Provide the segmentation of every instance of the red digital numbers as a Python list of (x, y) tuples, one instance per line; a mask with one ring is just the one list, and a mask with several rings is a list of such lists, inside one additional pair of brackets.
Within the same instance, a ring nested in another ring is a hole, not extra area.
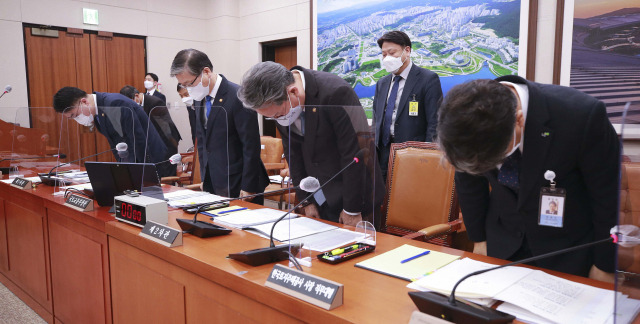
[(130, 219), (134, 221), (139, 221), (140, 223), (142, 214), (141, 211), (137, 210), (132, 206), (134, 205), (128, 204), (123, 202), (121, 205), (121, 213), (122, 217)]

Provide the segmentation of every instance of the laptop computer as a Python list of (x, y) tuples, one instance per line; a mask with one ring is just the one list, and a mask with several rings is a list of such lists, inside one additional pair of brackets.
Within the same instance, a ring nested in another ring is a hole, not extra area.
[(159, 199), (164, 199), (160, 181), (155, 164), (151, 163), (131, 163), (109, 162), (95, 162), (87, 161), (85, 167), (94, 193), (94, 197), (99, 206), (112, 206), (114, 202), (114, 197), (123, 194), (125, 190), (134, 190), (141, 191), (143, 195)]

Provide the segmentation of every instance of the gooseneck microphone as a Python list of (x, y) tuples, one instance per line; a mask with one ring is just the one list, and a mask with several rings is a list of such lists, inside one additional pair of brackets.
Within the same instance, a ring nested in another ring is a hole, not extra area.
[(169, 162), (171, 164), (175, 165), (181, 163), (182, 157), (179, 153), (173, 155), (167, 160), (155, 163), (153, 164), (157, 165)]
[[(116, 144), (116, 148), (111, 149), (98, 153), (88, 156), (86, 156), (76, 160), (64, 163), (59, 164), (55, 166), (47, 173), (39, 173), (38, 175), (40, 178), (42, 183), (49, 186), (64, 185), (64, 186), (69, 185), (71, 181), (58, 178), (52, 176), (53, 171), (59, 167), (71, 164), (89, 158), (109, 152), (112, 152), (113, 150), (117, 150), (119, 155), (121, 152), (125, 152), (128, 148), (127, 144), (123, 142)], [(59, 157), (65, 158), (62, 153)]]
[(430, 315), (455, 323), (508, 323), (514, 320), (515, 316), (484, 306), (457, 301), (455, 297), (455, 291), (459, 284), (468, 278), (474, 276), (487, 272), (510, 266), (522, 264), (582, 249), (604, 243), (618, 243), (618, 238), (617, 234), (612, 234), (607, 238), (548, 253), (528, 258), (502, 265), (469, 273), (456, 282), (449, 297), (432, 291), (426, 292), (409, 292), (409, 295), (416, 305), (421, 305), (420, 310)]
[(344, 167), (322, 185), (318, 187), (310, 194), (295, 206), (287, 211), (283, 216), (276, 220), (272, 226), (270, 233), (270, 246), (265, 248), (260, 248), (233, 254), (229, 254), (228, 258), (234, 259), (241, 262), (254, 266), (258, 266), (269, 263), (276, 262), (288, 259), (289, 255), (284, 251), (288, 251), (291, 247), (292, 254), (296, 254), (298, 250), (302, 247), (302, 244), (284, 244), (277, 246), (275, 246), (273, 235), (275, 227), (279, 222), (312, 197), (335, 178), (352, 165), (360, 162), (365, 153), (366, 149), (361, 149), (356, 154), (352, 161)]
[[(176, 219), (181, 229), (195, 236), (203, 238), (227, 234), (231, 231), (220, 226), (210, 223), (201, 221), (197, 221), (197, 216), (203, 209), (216, 204), (260, 196), (274, 193), (283, 192), (299, 189), (310, 192), (319, 186), (319, 183), (317, 179), (312, 177), (307, 177), (302, 180), (299, 186), (287, 188), (240, 197), (224, 199), (200, 205), (195, 209), (195, 213), (193, 220), (185, 219)], [(194, 207), (189, 207), (182, 209), (186, 212), (191, 212)]]
[(6, 94), (12, 91), (12, 87), (11, 85), (7, 85), (6, 87), (5, 85), (5, 88), (3, 92), (0, 96), (1, 99), (5, 94)]

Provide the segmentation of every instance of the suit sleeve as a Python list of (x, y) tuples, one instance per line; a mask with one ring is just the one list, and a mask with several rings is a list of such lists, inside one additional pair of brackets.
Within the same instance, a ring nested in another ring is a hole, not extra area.
[(470, 239), (474, 242), (479, 242), (486, 241), (486, 218), (489, 202), (489, 185), (486, 177), (473, 175), (461, 172), (456, 172), (455, 177), (455, 184), (460, 206), (462, 213), (465, 226)]
[(243, 107), (241, 101), (236, 101), (234, 108), (233, 115), (235, 127), (242, 145), (243, 163), (243, 171), (241, 189), (247, 192), (253, 193), (262, 192), (265, 188), (260, 186), (265, 182), (260, 179), (266, 177), (266, 171), (261, 160), (260, 155), (261, 146), (258, 121), (256, 112)]
[[(610, 229), (617, 224), (618, 197), (619, 191), (618, 184), (620, 168), (620, 148), (617, 134), (606, 115), (605, 105), (598, 100), (589, 117), (581, 148), (581, 155), (579, 159), (579, 167), (583, 176), (590, 197), (589, 201), (593, 211), (593, 223), (595, 234), (594, 240), (604, 239), (610, 236)], [(594, 264), (601, 270), (608, 272), (615, 272), (615, 244), (599, 244), (594, 249)]]
[[(359, 150), (358, 138), (350, 118), (344, 109), (334, 109), (330, 114), (331, 123), (338, 140), (338, 147), (342, 168), (352, 161), (354, 157)], [(364, 188), (366, 173), (363, 163), (357, 163), (345, 170), (343, 174), (343, 210), (353, 213), (361, 212), (363, 204), (365, 191)], [(330, 103), (337, 106), (340, 102), (344, 105), (361, 107), (359, 99), (351, 87), (344, 86), (337, 89), (330, 99)]]
[(439, 107), (443, 95), (440, 80), (437, 74), (433, 73), (426, 82), (426, 90), (423, 98), (423, 102), (425, 106), (425, 112), (426, 124), (427, 124), (425, 141), (430, 142), (434, 141), (436, 134), (438, 116), (437, 116)]

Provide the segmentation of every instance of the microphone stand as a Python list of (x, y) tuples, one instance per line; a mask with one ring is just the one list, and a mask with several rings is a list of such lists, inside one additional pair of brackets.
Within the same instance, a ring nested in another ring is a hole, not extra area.
[(295, 255), (303, 245), (301, 244), (283, 244), (275, 247), (273, 233), (276, 225), (283, 219), (301, 205), (312, 197), (335, 178), (352, 165), (359, 162), (364, 151), (360, 150), (354, 159), (322, 185), (279, 218), (273, 223), (270, 234), (270, 246), (265, 248), (260, 248), (237, 253), (229, 254), (228, 258), (233, 259), (254, 266), (258, 266), (270, 263), (286, 260), (289, 258), (289, 254), (285, 253), (291, 249), (291, 254)]
[(610, 242), (617, 243), (618, 238), (616, 234), (611, 234), (611, 237), (548, 253), (528, 258), (502, 265), (470, 273), (461, 278), (454, 286), (449, 297), (443, 295), (435, 292), (409, 292), (410, 296), (416, 305), (418, 305), (421, 311), (433, 316), (449, 321), (457, 323), (508, 323), (514, 320), (515, 316), (488, 307), (460, 301), (460, 303), (456, 303), (455, 291), (459, 284), (467, 278), (487, 272), (510, 266), (522, 264), (566, 253), (604, 243)]

